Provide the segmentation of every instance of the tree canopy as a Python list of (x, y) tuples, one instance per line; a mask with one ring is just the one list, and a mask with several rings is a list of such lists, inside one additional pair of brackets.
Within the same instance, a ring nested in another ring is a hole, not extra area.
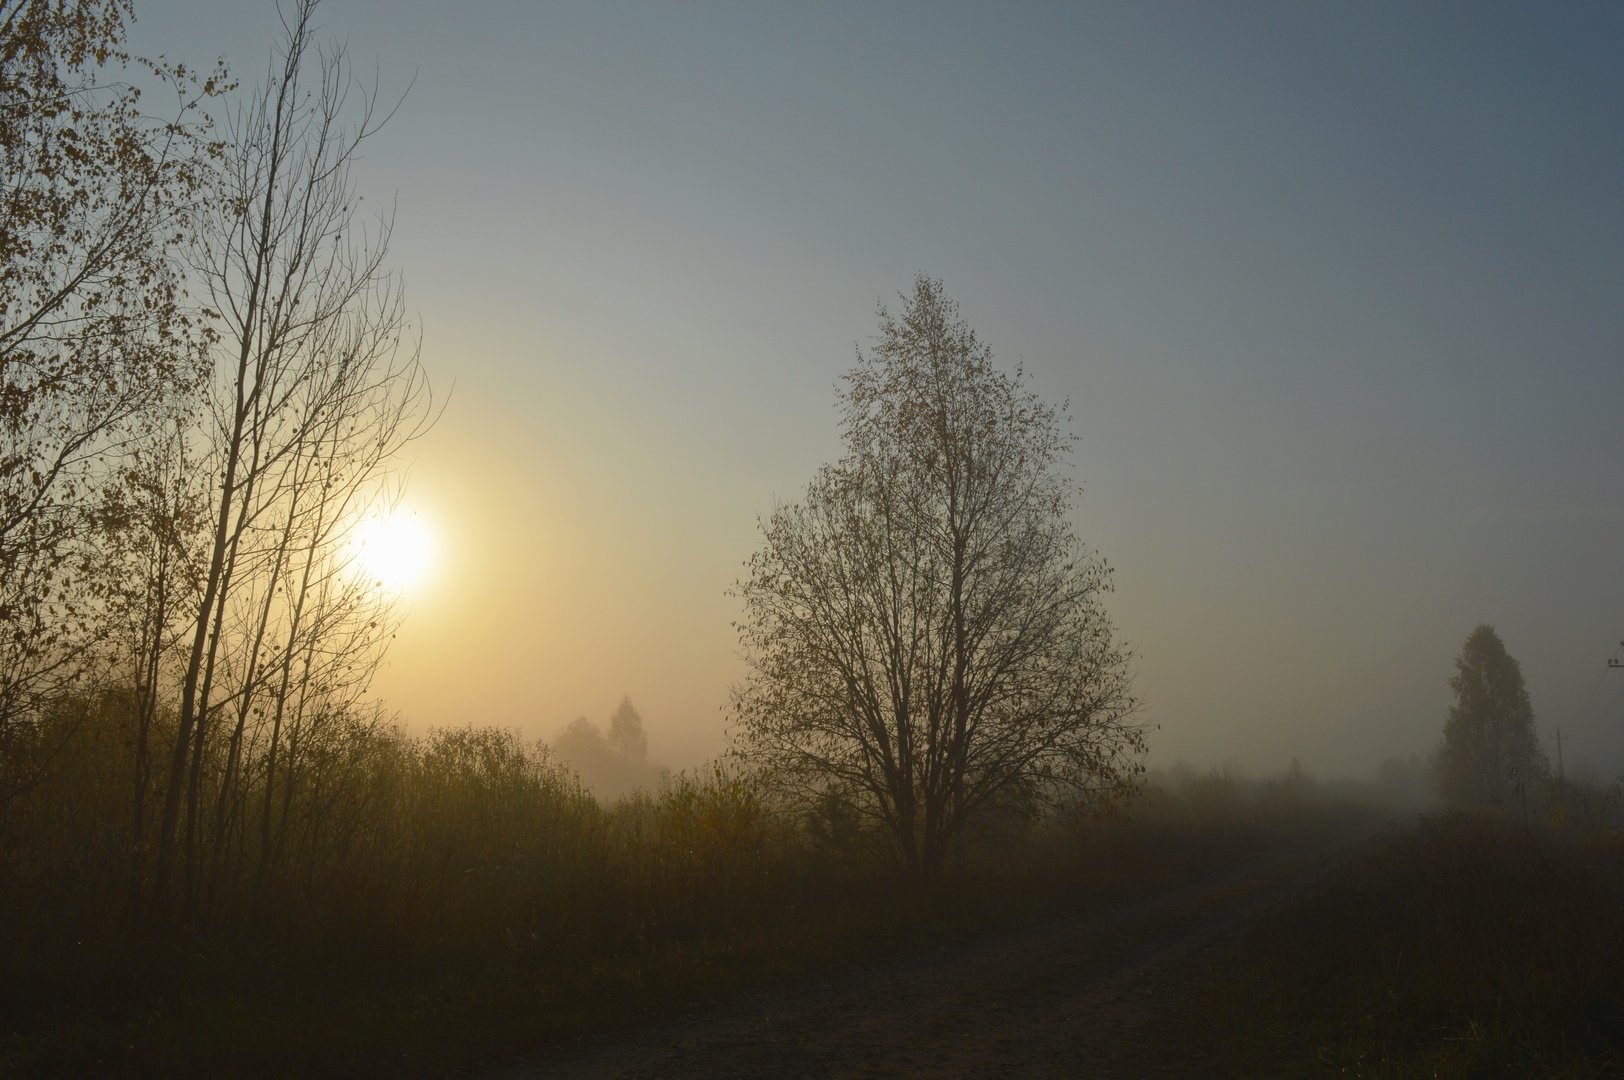
[(817, 472), (799, 501), (779, 506), (761, 525), (762, 545), (736, 589), (746, 609), (738, 630), (751, 673), (734, 692), (735, 740), (741, 754), (770, 769), (783, 787), (811, 808), (841, 807), (864, 818), (910, 872), (936, 874), (972, 819), (995, 805), (1029, 812), (1118, 791), (1138, 772), (1144, 736), (1133, 718), (1128, 651), (1118, 640), (1100, 601), (1111, 585), (1108, 564), (1081, 543), (1070, 520), (1077, 489), (1060, 471), (1072, 441), (1062, 427), (1063, 412), (1029, 390), (1024, 372), (1002, 370), (936, 280), (920, 275), (897, 313), (881, 306), (878, 341), (858, 358), (839, 393), (845, 454)]
[[(95, 651), (82, 581), (101, 561), (87, 540), (96, 506), (126, 482), (141, 443), (186, 408), (204, 376), (206, 329), (184, 296), (181, 262), (195, 231), (195, 210), (208, 196), (211, 160), (219, 153), (200, 106), (226, 88), (221, 70), (203, 76), (180, 65), (134, 59), (125, 50), (125, 25), (133, 16), (126, 0), (82, 0), (76, 3), (0, 0), (0, 311), (0, 744), (7, 741), (50, 694), (73, 684)], [(173, 105), (154, 109), (128, 75), (175, 94)]]

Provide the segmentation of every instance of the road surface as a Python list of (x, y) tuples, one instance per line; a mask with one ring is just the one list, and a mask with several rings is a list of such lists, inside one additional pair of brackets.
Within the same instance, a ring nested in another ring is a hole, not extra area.
[(813, 1077), (1062, 1077), (1221, 1076), (1227, 1073), (1186, 1003), (1211, 979), (1213, 951), (1264, 911), (1320, 876), (1358, 842), (1318, 839), (1265, 851), (1211, 874), (1133, 901), (1064, 918), (754, 997), (713, 1011), (664, 1021), (640, 1032), (600, 1037), (551, 1058), (519, 1062), (494, 1074), (507, 1080), (590, 1077), (666, 1078)]

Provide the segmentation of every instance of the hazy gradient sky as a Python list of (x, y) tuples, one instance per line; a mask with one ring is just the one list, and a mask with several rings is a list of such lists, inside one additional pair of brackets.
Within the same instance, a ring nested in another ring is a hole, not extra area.
[[(1440, 739), (1453, 657), (1475, 624), (1492, 621), (1523, 666), (1542, 728), (1571, 734), (1566, 759), (1604, 777), (1624, 771), (1624, 672), (1604, 673), (1624, 630), (1624, 8), (1600, 4), (653, 4), (328, 0), (321, 19), (366, 74), (410, 95), (360, 167), (369, 203), (399, 202), (393, 255), (423, 326), (429, 372), (454, 393), (440, 426), (416, 448), (409, 501), (437, 529), (444, 554), (376, 684), (412, 725), (498, 723), (548, 737), (579, 713), (602, 720), (628, 692), (648, 723), (652, 756), (683, 766), (721, 749), (727, 685), (740, 674), (727, 589), (756, 543), (755, 521), (838, 453), (833, 387), (875, 329), (874, 308), (923, 270), (937, 277), (1005, 363), (1025, 362), (1037, 391), (1073, 404), (1081, 533), (1118, 568), (1111, 610), (1135, 649), (1154, 761), (1367, 772), (1385, 755), (1429, 751)], [(249, 83), (259, 78), (279, 24), (269, 1), (137, 2), (133, 48), (203, 63), (222, 53)]]

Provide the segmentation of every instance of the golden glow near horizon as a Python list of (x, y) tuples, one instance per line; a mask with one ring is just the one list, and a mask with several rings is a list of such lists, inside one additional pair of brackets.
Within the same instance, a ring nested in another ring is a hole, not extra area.
[(437, 551), (433, 532), (419, 512), (398, 508), (369, 517), (357, 528), (352, 547), (360, 572), (368, 579), (389, 592), (406, 593), (421, 587), (435, 564)]

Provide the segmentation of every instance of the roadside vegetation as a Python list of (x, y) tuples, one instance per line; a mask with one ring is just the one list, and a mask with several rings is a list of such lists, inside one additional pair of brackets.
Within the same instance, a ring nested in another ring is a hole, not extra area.
[[(1423, 1076), (1601, 1076), (1624, 1070), (1624, 833), (1617, 827), (1615, 791), (1573, 794), (1549, 813), (1558, 824), (1527, 825), (1506, 815), (1452, 813), (1393, 830), (1363, 853), (1253, 926), (1223, 958), (1194, 1021), (1218, 1038), (1240, 1074)], [(1613, 827), (1601, 827), (1597, 809), (1613, 813)]]
[(114, 702), (67, 699), (51, 712), (29, 769), (42, 778), (8, 803), (0, 853), (0, 1075), (435, 1075), (537, 1055), (749, 994), (1046, 919), (1083, 917), (1261, 859), (1350, 845), (1351, 861), (1256, 924), (1194, 977), (1190, 1001), (1161, 1003), (1158, 1025), (1189, 1025), (1171, 1038), (1211, 1040), (1243, 1072), (1451, 1075), (1515, 1064), (1518, 1071), (1590, 1076), (1619, 1066), (1618, 958), (1624, 955), (1624, 847), (1618, 792), (1549, 782), (1521, 813), (1417, 814), (1421, 762), (1388, 761), (1371, 783), (1321, 782), (1297, 766), (1263, 779), (1181, 768), (1147, 773), (1132, 799), (1063, 815), (983, 817), (956, 862), (937, 880), (900, 875), (859, 821), (804, 810), (752, 775), (725, 768), (667, 778), (660, 789), (603, 803), (542, 746), (505, 731), (465, 727), (412, 736), (376, 717), (353, 716), (303, 759), (313, 780), (290, 805), (280, 847), (263, 876), (256, 857), (217, 878), (195, 923), (154, 925), (130, 902), (125, 712)]
[(978, 837), (955, 872), (929, 884), (898, 875), (859, 836), (831, 837), (825, 825), (779, 807), (748, 777), (722, 769), (670, 779), (660, 791), (601, 805), (539, 747), (505, 731), (460, 728), (413, 737), (383, 726), (355, 732), (345, 751), (347, 783), (329, 800), (304, 803), (273, 881), (215, 897), (212, 921), (159, 934), (133, 932), (124, 899), (128, 859), (118, 840), (127, 794), (116, 765), (117, 728), (91, 714), (60, 742), (52, 777), (14, 803), (0, 877), (0, 948), (8, 974), (0, 991), (0, 1073), (24, 1075), (145, 1075), (430, 1074), (562, 1045), (731, 997), (1004, 927), (1134, 897), (1214, 871), (1260, 850), (1355, 827), (1370, 811), (1324, 793), (1301, 771), (1259, 781), (1184, 771), (1155, 775), (1128, 811), (1102, 818), (1006, 820)]

